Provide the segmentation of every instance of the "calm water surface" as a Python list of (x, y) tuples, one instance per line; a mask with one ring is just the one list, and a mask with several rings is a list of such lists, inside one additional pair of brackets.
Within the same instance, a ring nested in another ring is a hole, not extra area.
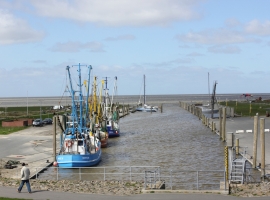
[[(120, 120), (121, 136), (117, 138), (109, 138), (109, 143), (108, 147), (102, 149), (102, 160), (97, 167), (112, 166), (160, 166), (161, 174), (168, 174), (169, 171), (177, 172), (185, 170), (224, 170), (224, 143), (219, 140), (219, 136), (211, 132), (210, 129), (205, 127), (197, 117), (179, 107), (179, 103), (168, 103), (163, 105), (163, 113), (150, 113), (140, 112), (132, 113)], [(79, 179), (78, 170), (65, 169), (59, 177), (61, 179)], [(82, 180), (93, 180), (93, 176), (86, 173), (102, 173), (103, 171), (99, 169), (83, 169)], [(42, 174), (40, 178), (55, 179), (55, 170), (53, 168)], [(185, 181), (189, 182), (196, 180), (196, 174), (191, 177), (184, 175)], [(102, 180), (103, 176), (102, 174), (98, 177)], [(116, 169), (114, 172), (118, 172)]]
[(188, 112), (180, 108), (178, 104), (163, 104), (163, 113), (145, 113), (137, 112), (129, 115), (121, 120), (121, 137), (109, 139), (109, 146), (107, 149), (103, 149), (103, 154), (101, 166), (116, 165), (155, 165), (168, 170), (194, 170), (217, 169), (223, 169), (224, 164), (223, 160), (224, 150), (224, 144), (220, 141), (218, 136), (212, 133), (209, 129), (202, 125), (201, 121), (196, 117)]

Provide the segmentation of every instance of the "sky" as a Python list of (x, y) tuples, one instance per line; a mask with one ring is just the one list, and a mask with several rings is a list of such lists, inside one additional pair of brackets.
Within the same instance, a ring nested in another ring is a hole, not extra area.
[[(63, 96), (66, 87), (69, 83), (65, 66), (72, 66), (80, 64), (92, 67), (91, 80), (96, 76), (99, 84), (104, 77), (108, 77), (108, 86), (111, 91), (115, 83), (113, 78), (117, 75), (117, 95), (138, 95), (142, 94), (143, 76), (146, 75), (146, 94), (150, 95), (167, 94), (205, 94), (212, 93), (213, 83), (217, 81), (216, 94), (239, 93), (269, 93), (270, 77), (270, 16), (269, 12), (270, 1), (264, 0), (138, 0), (50, 0), (43, 1), (32, 0), (0, 0), (0, 97), (30, 97)], [(77, 75), (75, 70), (72, 76)]]

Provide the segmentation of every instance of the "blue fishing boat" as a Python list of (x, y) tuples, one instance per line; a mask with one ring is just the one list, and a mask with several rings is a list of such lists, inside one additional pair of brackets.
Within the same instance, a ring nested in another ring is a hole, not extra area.
[(111, 99), (109, 96), (107, 84), (107, 78), (106, 76), (105, 83), (105, 113), (107, 132), (108, 132), (109, 138), (114, 137), (119, 137), (120, 135), (119, 117), (118, 108), (116, 108), (116, 106), (114, 111), (112, 106), (113, 104), (113, 98), (116, 93), (117, 89), (117, 83), (116, 85), (117, 80), (117, 77), (115, 77), (114, 92)]
[(90, 66), (84, 65), (78, 64), (80, 65), (73, 65), (72, 67), (77, 67), (78, 77), (76, 81), (78, 89), (74, 90), (73, 86), (72, 81), (70, 70), (71, 67), (68, 66), (66, 68), (69, 78), (69, 85), (70, 83), (69, 91), (72, 99), (71, 112), (66, 118), (65, 128), (63, 128), (63, 132), (60, 136), (60, 152), (56, 157), (57, 163), (59, 167), (64, 167), (68, 168), (75, 167), (87, 167), (96, 165), (100, 162), (101, 158), (101, 143), (97, 137), (93, 134), (94, 130), (93, 122), (91, 120), (90, 122), (88, 100), (89, 102), (89, 87), (86, 87), (86, 97), (83, 96), (83, 86), (81, 78), (81, 67), (86, 67), (88, 72), (88, 76), (87, 85), (91, 85), (90, 82), (90, 74), (92, 67)]
[[(119, 137), (120, 135), (120, 129), (118, 124), (117, 117), (113, 117), (109, 119), (108, 118), (107, 125), (107, 130), (109, 137)], [(116, 112), (117, 111), (113, 112), (116, 113)]]

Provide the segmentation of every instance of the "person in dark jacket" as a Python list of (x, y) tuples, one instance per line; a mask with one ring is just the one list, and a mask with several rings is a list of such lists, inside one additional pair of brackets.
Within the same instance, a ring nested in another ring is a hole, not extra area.
[(22, 167), (23, 166), (21, 170), (21, 183), (18, 189), (19, 194), (20, 193), (25, 183), (26, 183), (27, 189), (29, 193), (31, 193), (31, 189), (29, 181), (30, 177), (30, 171), (28, 167), (27, 167), (25, 163), (22, 163)]

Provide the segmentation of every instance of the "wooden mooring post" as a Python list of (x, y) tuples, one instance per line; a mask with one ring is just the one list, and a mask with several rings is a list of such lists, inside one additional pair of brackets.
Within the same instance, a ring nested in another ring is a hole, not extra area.
[(255, 168), (256, 167), (257, 157), (257, 148), (258, 132), (258, 116), (254, 116), (254, 129), (253, 144), (253, 159), (252, 168)]
[(223, 107), (223, 109), (222, 116), (223, 114), (222, 121), (222, 140), (225, 141), (226, 141), (226, 136), (225, 131), (226, 133), (226, 107)]
[(261, 177), (263, 180), (264, 182), (265, 170), (265, 132), (264, 134), (265, 128), (265, 120), (266, 119), (262, 118), (260, 120), (260, 134), (261, 150)]
[(222, 138), (222, 108), (219, 108), (219, 134), (221, 140)]

